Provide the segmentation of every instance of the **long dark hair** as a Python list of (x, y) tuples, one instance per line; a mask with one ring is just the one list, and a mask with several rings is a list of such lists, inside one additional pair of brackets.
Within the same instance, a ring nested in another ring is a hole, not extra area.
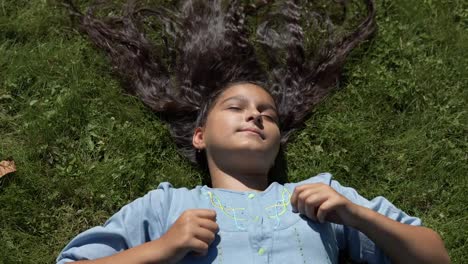
[[(98, 47), (106, 52), (116, 73), (120, 76), (125, 89), (139, 98), (155, 112), (159, 113), (168, 124), (172, 135), (181, 154), (206, 169), (206, 158), (198, 153), (192, 145), (192, 137), (195, 128), (204, 124), (209, 111), (219, 94), (233, 83), (248, 82), (261, 86), (271, 94), (276, 103), (280, 120), (281, 146), (283, 150), (293, 131), (300, 127), (316, 105), (331, 93), (340, 76), (346, 57), (360, 42), (369, 38), (375, 30), (375, 5), (373, 0), (364, 0), (367, 13), (363, 20), (349, 33), (341, 35), (334, 34), (332, 20), (327, 15), (300, 7), (299, 1), (288, 0), (275, 2), (266, 0), (259, 1), (255, 4), (246, 5), (237, 0), (185, 0), (176, 8), (157, 7), (153, 8), (141, 7), (137, 8), (135, 0), (129, 0), (123, 9), (122, 15), (102, 18), (95, 15), (95, 4), (83, 13), (69, 0), (64, 0), (74, 21), (78, 23), (78, 28)], [(326, 29), (329, 33), (312, 52), (305, 49), (305, 40), (301, 20), (306, 13), (308, 23), (316, 26), (315, 30)], [(246, 22), (250, 15), (258, 13), (268, 7), (263, 20), (252, 29)], [(346, 1), (342, 0), (341, 5), (346, 12)], [(151, 33), (157, 36), (156, 42), (151, 40)], [(255, 38), (249, 34), (252, 30), (256, 31)]]

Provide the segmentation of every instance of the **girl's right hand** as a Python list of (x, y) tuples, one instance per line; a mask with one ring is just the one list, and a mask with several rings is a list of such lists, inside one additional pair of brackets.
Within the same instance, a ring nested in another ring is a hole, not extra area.
[(207, 254), (210, 244), (214, 241), (216, 234), (219, 230), (216, 220), (216, 211), (205, 209), (193, 209), (184, 211), (176, 221), (163, 236), (158, 239), (136, 246), (110, 256), (88, 261), (79, 261), (75, 263), (93, 263), (106, 264), (110, 263), (114, 264), (121, 263), (176, 263), (183, 259), (188, 253), (192, 252), (199, 256), (203, 256)]
[(191, 209), (183, 212), (173, 225), (171, 227), (160, 239), (167, 247), (169, 263), (176, 263), (185, 257), (184, 256), (190, 252), (193, 252), (197, 255), (204, 256), (207, 254), (210, 244), (214, 241), (219, 228), (216, 222), (216, 211), (207, 209)]

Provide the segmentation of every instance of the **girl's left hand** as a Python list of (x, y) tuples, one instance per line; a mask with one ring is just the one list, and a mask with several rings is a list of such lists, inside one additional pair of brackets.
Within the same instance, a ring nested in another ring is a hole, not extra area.
[(317, 183), (315, 184), (308, 184), (297, 186), (294, 191), (291, 197), (291, 202), (293, 209), (293, 211), (298, 212), (306, 216), (312, 220), (321, 222), (328, 221), (339, 224), (342, 224), (350, 226), (354, 226), (357, 220), (357, 211), (360, 207), (353, 203), (326, 184)]

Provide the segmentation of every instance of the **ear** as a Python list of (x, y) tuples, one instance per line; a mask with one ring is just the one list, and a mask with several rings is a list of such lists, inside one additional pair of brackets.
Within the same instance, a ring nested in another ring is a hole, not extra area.
[(201, 127), (197, 127), (194, 132), (193, 136), (192, 141), (193, 146), (198, 149), (203, 149), (205, 148), (204, 135), (204, 129)]

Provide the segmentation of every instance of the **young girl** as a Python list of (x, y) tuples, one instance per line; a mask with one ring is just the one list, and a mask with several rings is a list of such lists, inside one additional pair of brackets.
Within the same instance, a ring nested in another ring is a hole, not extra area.
[[(183, 1), (178, 12), (163, 8), (136, 10), (132, 0), (127, 4), (124, 17), (100, 20), (90, 12), (83, 16), (69, 1), (67, 5), (78, 20), (80, 28), (99, 47), (107, 52), (125, 87), (156, 112), (162, 113), (182, 154), (210, 174), (210, 184), (190, 189), (174, 188), (167, 182), (121, 209), (102, 226), (92, 228), (78, 235), (64, 249), (57, 258), (58, 264), (89, 259), (91, 263), (338, 263), (339, 257), (345, 255), (357, 262), (382, 263), (449, 263), (449, 258), (440, 237), (432, 230), (421, 226), (420, 219), (409, 216), (381, 196), (370, 201), (360, 196), (354, 189), (342, 186), (328, 173), (322, 173), (301, 182), (280, 184), (276, 181), (284, 177), (284, 160), (282, 156), (289, 136), (308, 116), (312, 108), (328, 94), (337, 81), (346, 56), (361, 41), (369, 38), (375, 27), (374, 2), (366, 0), (368, 15), (353, 33), (334, 41), (330, 38), (319, 52), (306, 52), (300, 18), (302, 11), (293, 0), (270, 8), (265, 20), (257, 25), (257, 43), (261, 46), (266, 64), (261, 64), (244, 23), (247, 14), (256, 13), (270, 1), (260, 1), (244, 8), (236, 1), (225, 3), (219, 0), (205, 1)], [(143, 32), (142, 25), (152, 17), (158, 18), (171, 40), (164, 34), (165, 50), (158, 53)], [(331, 22), (316, 13), (308, 13), (309, 23)]]

